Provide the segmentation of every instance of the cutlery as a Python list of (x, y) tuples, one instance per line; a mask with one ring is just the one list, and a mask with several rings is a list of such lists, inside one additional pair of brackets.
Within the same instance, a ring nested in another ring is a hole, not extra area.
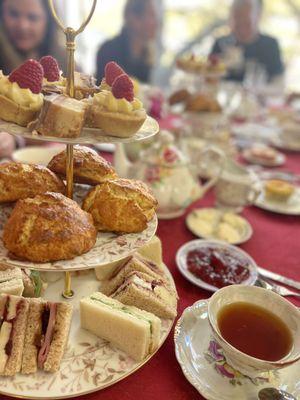
[(279, 282), (286, 285), (296, 289), (299, 290), (300, 290), (300, 282), (289, 278), (287, 278), (281, 275), (267, 270), (260, 267), (257, 268), (259, 275), (260, 275), (265, 278), (270, 279), (274, 281)]
[(284, 297), (290, 297), (288, 296), (299, 297), (300, 299), (300, 293), (297, 293), (290, 290), (282, 286), (274, 284), (270, 282), (259, 279), (258, 281), (257, 279), (256, 285), (272, 291)]
[(258, 394), (258, 398), (261, 400), (296, 400), (296, 398), (292, 395), (284, 391), (273, 388), (265, 388), (261, 390), (260, 390)]

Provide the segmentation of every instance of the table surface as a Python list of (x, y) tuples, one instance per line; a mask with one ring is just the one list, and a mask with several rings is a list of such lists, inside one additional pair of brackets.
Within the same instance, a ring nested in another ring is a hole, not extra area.
[[(80, 397), (83, 400), (94, 400), (98, 399), (105, 400), (136, 400), (141, 394), (144, 400), (151, 400), (160, 398), (168, 400), (198, 400), (203, 398), (189, 383), (185, 378), (175, 357), (173, 335), (173, 330), (162, 348), (147, 364), (138, 371), (124, 380), (100, 392)], [(254, 233), (251, 239), (240, 247), (246, 251), (256, 260), (257, 264), (263, 267), (300, 281), (300, 249), (299, 245), (300, 217), (285, 216), (271, 213), (254, 207), (249, 207), (242, 213), (254, 227)], [(210, 297), (210, 293), (195, 286), (182, 277), (176, 266), (175, 255), (180, 246), (195, 237), (185, 226), (185, 216), (172, 220), (159, 222), (158, 235), (161, 239), (163, 244), (164, 260), (168, 266), (174, 278), (180, 299), (178, 309), (178, 317), (182, 314), (184, 309), (200, 299), (206, 299)], [(287, 153), (287, 162), (283, 169), (295, 172), (300, 174), (300, 154)], [(213, 205), (213, 195), (209, 193), (203, 199), (193, 204), (187, 212), (194, 208)], [(0, 400), (8, 400), (10, 397), (0, 396)], [(294, 302), (300, 306), (300, 302)]]

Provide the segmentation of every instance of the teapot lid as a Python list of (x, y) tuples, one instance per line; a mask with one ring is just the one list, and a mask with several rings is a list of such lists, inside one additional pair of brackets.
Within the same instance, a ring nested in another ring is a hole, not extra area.
[(141, 154), (141, 160), (145, 162), (150, 164), (168, 167), (176, 167), (182, 165), (186, 165), (189, 160), (175, 144), (174, 136), (168, 131), (161, 131), (158, 135), (155, 141), (152, 146)]

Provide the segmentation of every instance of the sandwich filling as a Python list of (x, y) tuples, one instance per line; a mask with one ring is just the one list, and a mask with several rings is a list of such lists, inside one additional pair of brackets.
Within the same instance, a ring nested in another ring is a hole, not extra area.
[(0, 313), (0, 375), (4, 372), (7, 362), (12, 352), (12, 343), (14, 328), (14, 323), (16, 319), (21, 305), (24, 300), (14, 297), (9, 296), (3, 296), (1, 300)]
[(114, 273), (109, 280), (111, 280), (117, 276), (121, 270), (122, 270), (133, 263), (133, 268), (134, 270), (137, 263), (140, 264), (146, 268), (146, 270), (149, 269), (154, 273), (158, 275), (163, 276), (163, 273), (158, 266), (154, 263), (148, 260), (142, 259), (143, 258), (135, 256), (131, 256), (128, 261), (123, 264), (122, 264), (116, 269)]
[(57, 309), (57, 303), (47, 303), (44, 307), (42, 314), (42, 326), (41, 335), (37, 337), (35, 341), (36, 345), (39, 349), (38, 356), (38, 367), (42, 369), (47, 358), (50, 350), (51, 344), (53, 338), (56, 319)]

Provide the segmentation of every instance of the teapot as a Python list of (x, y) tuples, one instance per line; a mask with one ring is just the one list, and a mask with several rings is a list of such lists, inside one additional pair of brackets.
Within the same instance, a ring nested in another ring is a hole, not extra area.
[[(135, 163), (130, 162), (126, 156), (123, 145), (119, 143), (116, 148), (115, 159), (115, 167), (118, 174), (122, 177), (133, 178), (141, 180), (148, 184), (158, 201), (158, 217), (164, 219), (169, 219), (181, 216), (190, 205), (196, 200), (202, 198), (207, 191), (215, 184), (222, 171), (222, 162), (219, 163), (219, 169), (211, 179), (203, 185), (200, 184), (197, 175), (198, 166), (192, 164), (189, 158), (175, 146), (173, 135), (166, 131), (162, 131), (153, 145), (140, 154), (140, 159)], [(204, 155), (210, 153), (217, 153), (222, 161), (223, 155), (212, 148), (207, 148), (199, 151), (199, 162), (205, 159)]]

